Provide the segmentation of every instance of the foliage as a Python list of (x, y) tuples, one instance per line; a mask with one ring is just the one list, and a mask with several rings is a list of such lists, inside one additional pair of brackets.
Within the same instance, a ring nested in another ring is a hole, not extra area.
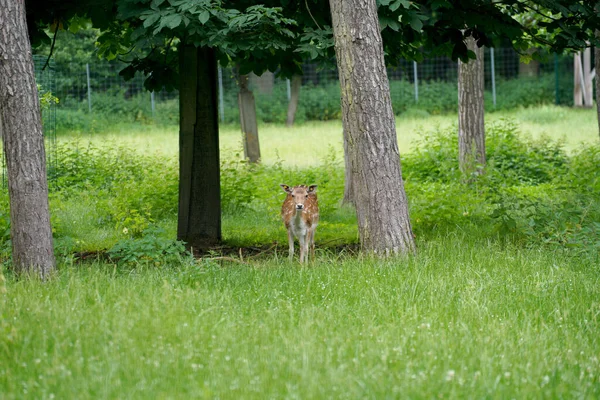
[(165, 231), (159, 228), (150, 226), (145, 229), (139, 238), (132, 237), (118, 241), (108, 252), (111, 259), (121, 265), (127, 265), (131, 266), (140, 265), (147, 265), (155, 267), (166, 266), (171, 266), (181, 264), (187, 253), (183, 242), (176, 240), (165, 238)]
[[(11, 249), (10, 223), (9, 200), (8, 195), (4, 192), (0, 192), (0, 260), (4, 259), (4, 256), (9, 256)], [(0, 261), (0, 266), (2, 263)]]
[[(535, 141), (521, 135), (514, 123), (508, 120), (502, 120), (486, 127), (486, 155), (489, 166), (486, 179), (505, 185), (520, 184), (537, 184), (552, 181), (555, 177), (564, 173), (567, 160), (567, 156), (560, 142), (554, 142), (545, 138)], [(458, 141), (456, 130), (452, 129), (424, 133), (414, 152), (403, 157), (403, 171), (406, 178), (422, 181), (440, 181), (446, 183), (458, 181)]]
[[(179, 122), (179, 106), (177, 100), (165, 100), (158, 102), (153, 116), (148, 94), (139, 94), (130, 96), (122, 89), (104, 92), (95, 92), (93, 96), (93, 113), (89, 114), (87, 100), (75, 101), (73, 99), (67, 100), (63, 107), (57, 109), (57, 130), (62, 131), (77, 130), (83, 132), (95, 131), (119, 122), (140, 122), (146, 124), (174, 124)], [(433, 80), (419, 82), (419, 100), (415, 102), (414, 85), (405, 80), (390, 80), (390, 88), (393, 108), (396, 115), (409, 115), (416, 112), (424, 116), (446, 114), (457, 111), (457, 92), (456, 83)], [(537, 106), (543, 104), (554, 104), (555, 98), (552, 73), (533, 79), (502, 80), (497, 83), (497, 106), (493, 107), (491, 91), (486, 91), (486, 109), (492, 112)], [(337, 82), (319, 85), (305, 84), (301, 89), (298, 109), (296, 113), (296, 122), (337, 120), (341, 118), (339, 87)], [(285, 85), (276, 85), (271, 93), (264, 93), (254, 90), (257, 116), (258, 121), (265, 123), (286, 123), (288, 100)], [(224, 123), (229, 124), (239, 124), (239, 114), (236, 89), (232, 88), (224, 92)], [(566, 95), (562, 93), (561, 98), (565, 99)]]
[(48, 109), (51, 105), (56, 104), (58, 104), (59, 100), (58, 98), (53, 95), (50, 91), (45, 91), (42, 87), (42, 86), (38, 84), (37, 87), (38, 89), (40, 105), (42, 110)]
[[(511, 120), (500, 120), (487, 126), (488, 164), (485, 175), (471, 184), (461, 184), (457, 169), (457, 147), (455, 129), (438, 129), (424, 133), (412, 151), (401, 156), (413, 229), (421, 240), (433, 240), (441, 234), (460, 231), (491, 240), (499, 239), (525, 246), (546, 246), (576, 253), (597, 254), (598, 231), (596, 222), (600, 220), (600, 180), (597, 169), (600, 164), (600, 149), (596, 146), (582, 147), (567, 154), (561, 142), (547, 139), (535, 140), (523, 135)], [(92, 145), (80, 138), (59, 144), (48, 151), (58, 161), (51, 164), (49, 183), (53, 231), (59, 254), (67, 257), (75, 252), (107, 250), (121, 242), (148, 240), (154, 226), (164, 230), (160, 237), (174, 238), (177, 208), (177, 164), (174, 158), (133, 150), (106, 140), (97, 140), (103, 145)], [(240, 151), (223, 153), (221, 184), (224, 240), (234, 246), (264, 246), (273, 242), (286, 243), (286, 234), (279, 216), (283, 195), (278, 184), (317, 184), (321, 211), (321, 222), (317, 231), (317, 247), (326, 247), (343, 243), (357, 243), (356, 218), (351, 209), (340, 207), (344, 180), (343, 163), (336, 150), (332, 149), (318, 164), (303, 168), (285, 167), (282, 159), (272, 164), (249, 164), (240, 159)], [(0, 197), (0, 254), (7, 256), (10, 250), (7, 194), (2, 190)]]
[[(76, 33), (91, 29), (84, 17), (89, 17), (92, 26), (102, 31), (97, 41), (99, 55), (110, 60), (126, 54), (131, 64), (122, 73), (131, 78), (137, 70), (147, 74), (146, 86), (150, 89), (171, 88), (177, 85), (177, 57), (173, 49), (181, 44), (216, 48), (223, 66), (230, 62), (240, 66), (242, 73), (279, 70), (285, 77), (299, 72), (302, 59), (317, 59), (324, 62), (332, 60), (333, 46), (330, 12), (327, 2), (275, 0), (258, 5), (248, 1), (229, 2), (225, 1), (208, 2), (137, 0), (90, 0), (66, 3), (51, 1), (32, 1), (27, 8), (31, 39), (34, 47), (49, 40), (48, 33), (55, 33), (62, 27)], [(511, 44), (521, 53), (533, 47), (543, 50), (530, 55), (537, 59), (550, 52), (561, 53), (568, 49), (580, 49), (596, 43), (595, 31), (600, 25), (600, 18), (589, 3), (563, 0), (501, 3), (496, 2), (423, 0), (416, 2), (401, 0), (377, 0), (378, 12), (387, 64), (396, 66), (401, 58), (420, 61), (425, 54), (444, 54), (464, 61), (473, 57), (464, 44), (464, 37), (473, 36), (480, 46), (490, 47), (503, 41)], [(528, 17), (533, 10), (542, 16), (532, 23)]]

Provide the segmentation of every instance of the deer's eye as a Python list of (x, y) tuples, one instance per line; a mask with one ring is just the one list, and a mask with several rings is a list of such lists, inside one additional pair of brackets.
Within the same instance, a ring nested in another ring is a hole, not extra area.
[(310, 196), (307, 195), (304, 197), (308, 198)]
[(293, 194), (290, 196), (295, 197), (295, 195)]

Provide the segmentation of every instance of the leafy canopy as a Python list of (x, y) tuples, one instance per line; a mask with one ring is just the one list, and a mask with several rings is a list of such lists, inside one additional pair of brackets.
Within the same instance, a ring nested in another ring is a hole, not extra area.
[[(177, 48), (183, 44), (212, 47), (218, 50), (218, 58), (223, 65), (234, 63), (242, 74), (252, 71), (259, 74), (268, 69), (286, 76), (301, 72), (301, 63), (307, 59), (328, 62), (333, 61), (334, 47), (329, 6), (326, 0), (267, 0), (258, 5), (254, 1), (206, 0), (28, 0), (28, 13), (32, 42), (37, 45), (42, 39), (49, 40), (42, 28), (77, 30), (87, 18), (104, 33), (98, 38), (98, 55), (109, 59), (119, 57), (130, 63), (123, 73), (127, 78), (137, 71), (144, 71), (149, 77), (145, 85), (150, 89), (177, 87)], [(463, 60), (475, 57), (464, 45), (464, 37), (473, 36), (480, 47), (509, 43), (524, 54), (532, 46), (551, 52), (577, 50), (598, 43), (593, 32), (600, 27), (600, 18), (595, 11), (596, 2), (588, 0), (506, 0), (500, 1), (478, 0), (377, 0), (380, 23), (387, 63), (394, 66), (402, 58), (420, 61), (426, 55), (444, 55)]]

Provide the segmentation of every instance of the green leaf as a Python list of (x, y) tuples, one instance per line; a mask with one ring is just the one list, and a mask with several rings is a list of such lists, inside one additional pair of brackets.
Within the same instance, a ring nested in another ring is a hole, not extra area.
[(198, 17), (200, 23), (204, 25), (209, 19), (210, 18), (210, 14), (209, 11), (205, 10), (203, 11), (202, 11)]
[(146, 18), (144, 19), (144, 15), (141, 16), (141, 18), (145, 20), (143, 24), (144, 28), (147, 28), (157, 22), (160, 17), (160, 13), (156, 12), (157, 13), (148, 14)]
[(176, 28), (180, 25), (182, 21), (182, 17), (178, 14), (174, 14), (163, 18), (161, 22), (161, 24), (171, 29), (175, 29)]
[(160, 5), (166, 0), (152, 0), (151, 5), (150, 4), (151, 9), (158, 10)]
[(413, 14), (411, 19), (410, 24), (412, 29), (418, 32), (422, 30), (423, 26), (423, 24), (420, 18), (415, 14)]
[(401, 6), (402, 6), (406, 9), (408, 9), (410, 6), (410, 1), (406, 0), (396, 0), (394, 3), (390, 4), (390, 9), (391, 11), (395, 11)]

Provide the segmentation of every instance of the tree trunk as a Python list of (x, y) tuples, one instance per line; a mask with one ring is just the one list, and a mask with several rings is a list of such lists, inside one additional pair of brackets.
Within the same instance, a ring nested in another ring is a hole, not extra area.
[(362, 249), (381, 255), (406, 253), (414, 250), (415, 246), (409, 218), (407, 200), (402, 179), (394, 116), (392, 107), (375, 0), (330, 0), (334, 33), (336, 57), (340, 78), (343, 124), (351, 166), (352, 191), (357, 213), (359, 234)]
[(300, 92), (302, 83), (302, 77), (299, 75), (294, 75), (291, 80), (291, 93), (290, 100), (288, 105), (287, 118), (286, 125), (289, 127), (293, 126), (298, 105)]
[(354, 197), (352, 192), (353, 188), (352, 181), (352, 169), (351, 159), (348, 150), (348, 143), (349, 141), (346, 136), (346, 134), (344, 131), (343, 140), (344, 155), (345, 167), (345, 171), (344, 178), (345, 176), (344, 187), (344, 194), (342, 204), (349, 205), (354, 205)]
[(584, 103), (585, 107), (592, 108), (593, 106), (593, 80), (591, 74), (591, 48), (588, 47), (582, 51), (583, 58), (582, 62), (583, 66), (584, 95)]
[(275, 82), (274, 73), (270, 71), (265, 71), (259, 76), (252, 73), (249, 76), (255, 90), (262, 94), (266, 94), (271, 95), (273, 91)]
[(217, 89), (217, 64), (214, 50), (206, 47), (199, 48), (189, 45), (182, 45), (180, 52), (180, 165), (178, 231), (178, 239), (185, 241), (191, 248), (205, 248), (220, 242), (221, 238), (220, 171), (218, 130)]
[(486, 162), (485, 147), (484, 112), (484, 72), (483, 47), (479, 48), (471, 36), (464, 40), (469, 50), (474, 51), (477, 58), (466, 63), (459, 61), (458, 66), (458, 85), (459, 107), (458, 133), (459, 145), (459, 166), (464, 177), (468, 180), (472, 179), (474, 175), (482, 174)]
[(25, 4), (24, 0), (0, 0), (0, 112), (0, 122), (7, 168), (10, 211), (13, 267), (17, 273), (36, 275), (44, 279), (55, 269), (52, 234), (50, 221), (44, 141), (41, 120), (41, 113), (36, 84), (30, 43), (27, 30)]
[(252, 92), (248, 88), (248, 75), (240, 75), (239, 80), (240, 89), (238, 95), (238, 103), (240, 114), (240, 123), (243, 136), (244, 158), (248, 160), (252, 163), (257, 163), (260, 159), (260, 149), (257, 124), (255, 100)]
[[(519, 78), (535, 78), (539, 76), (540, 66), (540, 62), (537, 60), (530, 60), (528, 64), (521, 62), (519, 64), (518, 74)], [(530, 55), (534, 53), (536, 49), (535, 48), (531, 48), (526, 51)]]
[[(595, 79), (596, 99), (597, 113), (599, 132), (600, 137), (600, 47), (595, 47), (595, 75), (596, 73)], [(596, 37), (600, 38), (600, 30), (596, 30)]]

